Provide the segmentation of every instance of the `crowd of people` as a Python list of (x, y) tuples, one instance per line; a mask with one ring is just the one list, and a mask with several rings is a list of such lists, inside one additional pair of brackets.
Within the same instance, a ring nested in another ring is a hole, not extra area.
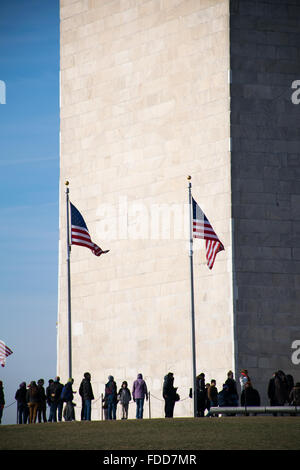
[[(74, 406), (75, 408), (73, 385), (74, 381), (71, 377), (64, 386), (60, 381), (60, 376), (54, 379), (50, 379), (46, 388), (44, 386), (44, 380), (33, 381), (27, 386), (25, 381), (21, 383), (15, 395), (17, 403), (17, 420), (18, 424), (49, 422), (74, 421), (75, 417)], [(209, 410), (213, 407), (243, 407), (260, 406), (260, 395), (254, 387), (247, 370), (243, 369), (238, 380), (239, 390), (232, 371), (227, 372), (227, 378), (220, 391), (218, 390), (216, 380), (212, 379), (209, 383), (205, 382), (205, 373), (199, 374), (196, 379), (196, 385), (197, 417), (210, 417), (214, 415)], [(119, 391), (113, 376), (109, 376), (105, 387), (105, 391), (102, 401), (105, 420), (115, 420), (118, 402), (121, 407), (122, 419), (128, 419), (129, 403), (133, 400), (136, 406), (136, 419), (143, 419), (144, 403), (148, 398), (147, 384), (139, 372), (130, 392), (127, 381), (123, 381)], [(287, 405), (300, 406), (300, 382), (294, 383), (294, 378), (280, 370), (275, 372), (269, 382), (267, 393), (271, 406), (282, 406)], [(78, 391), (81, 398), (81, 420), (90, 422), (91, 418), (92, 401), (94, 397), (91, 381), (91, 373), (85, 372)], [(162, 393), (165, 404), (164, 410), (166, 418), (173, 418), (175, 403), (181, 399), (174, 384), (174, 375), (170, 371), (164, 378), (162, 389)], [(5, 403), (3, 385), (0, 380), (0, 425)], [(191, 388), (189, 397), (193, 398), (193, 392)], [(49, 414), (47, 419), (47, 404), (49, 408)]]
[[(211, 418), (210, 408), (215, 407), (259, 407), (261, 404), (261, 399), (259, 393), (254, 387), (247, 370), (243, 369), (240, 374), (239, 380), (240, 392), (240, 397), (239, 395), (237, 383), (234, 378), (231, 369), (227, 374), (227, 379), (219, 392), (216, 385), (216, 380), (212, 379), (210, 383), (205, 383), (205, 373), (199, 374), (196, 379), (197, 413), (198, 417), (206, 416)], [(269, 382), (267, 392), (270, 403), (270, 406), (282, 406), (287, 405), (300, 406), (300, 384), (298, 381), (294, 386), (294, 380), (291, 375), (287, 374), (280, 370), (275, 372)], [(192, 399), (192, 388), (189, 395)]]

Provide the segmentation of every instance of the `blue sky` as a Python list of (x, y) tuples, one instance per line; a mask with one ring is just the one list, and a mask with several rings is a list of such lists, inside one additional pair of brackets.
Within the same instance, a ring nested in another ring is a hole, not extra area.
[(14, 396), (20, 383), (44, 378), (46, 384), (56, 373), (57, 276), (58, 268), (59, 124), (59, 0), (0, 0), (0, 79), (6, 86), (6, 104), (0, 104), (0, 209), (1, 217), (0, 246), (1, 259), (0, 266), (0, 312), (1, 318), (0, 337), (13, 351), (4, 368), (0, 367), (0, 378), (3, 382), (6, 404), (2, 424), (16, 424), (16, 405), (8, 406), (15, 401)]

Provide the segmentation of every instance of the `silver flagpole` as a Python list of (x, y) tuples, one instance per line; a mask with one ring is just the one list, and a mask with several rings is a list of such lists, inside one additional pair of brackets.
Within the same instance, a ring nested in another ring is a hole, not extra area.
[(69, 183), (67, 180), (65, 184), (66, 186), (66, 205), (67, 227), (67, 275), (68, 281), (67, 279), (68, 285), (68, 343), (69, 365), (69, 378), (72, 378), (72, 344), (71, 313), (71, 289), (70, 266), (70, 237), (69, 214), (69, 186), (68, 188)]
[(191, 294), (191, 329), (192, 351), (192, 367), (193, 379), (192, 383), (193, 385), (192, 389), (193, 395), (193, 399), (194, 417), (197, 417), (197, 399), (196, 376), (196, 357), (195, 334), (195, 323), (194, 300), (194, 290), (193, 267), (193, 238), (192, 215), (192, 211), (191, 176), (188, 176), (189, 186), (189, 208), (190, 220), (189, 218), (190, 224), (190, 243), (189, 247), (190, 267), (190, 272)]

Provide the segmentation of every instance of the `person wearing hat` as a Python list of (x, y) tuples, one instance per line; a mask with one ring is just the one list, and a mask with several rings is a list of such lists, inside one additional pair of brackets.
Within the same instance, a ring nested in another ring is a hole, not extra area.
[(243, 392), (244, 389), (246, 384), (251, 381), (248, 374), (248, 370), (244, 369), (241, 370), (241, 376), (240, 374), (239, 380), (241, 388), (241, 392)]

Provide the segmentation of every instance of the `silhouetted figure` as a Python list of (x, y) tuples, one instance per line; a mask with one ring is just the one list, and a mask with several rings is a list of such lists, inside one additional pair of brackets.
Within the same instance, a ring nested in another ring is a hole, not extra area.
[(108, 378), (108, 381), (105, 387), (105, 397), (107, 401), (107, 419), (110, 420), (116, 420), (117, 397), (117, 386), (113, 376), (110, 375)]
[[(251, 383), (247, 382), (241, 395), (241, 406), (245, 406), (246, 408), (256, 406), (260, 406), (260, 396), (257, 390), (252, 387)], [(246, 415), (250, 415), (247, 412)], [(256, 412), (252, 414), (256, 415)]]
[(16, 391), (15, 398), (17, 402), (17, 420), (18, 424), (27, 424), (29, 412), (26, 399), (27, 390), (26, 386), (26, 382), (22, 382), (20, 385), (18, 390)]
[(42, 422), (42, 418), (44, 423), (47, 422), (46, 411), (46, 395), (44, 387), (44, 381), (43, 379), (39, 379), (38, 382), (39, 399), (38, 414), (37, 412), (38, 422), (40, 423)]
[(84, 374), (84, 378), (82, 381), (80, 385), (79, 392), (80, 396), (83, 398), (84, 402), (84, 420), (86, 421), (90, 421), (91, 419), (91, 403), (94, 398), (93, 391), (91, 383), (91, 375), (88, 371)]
[(196, 381), (196, 387), (197, 407), (197, 417), (204, 417), (204, 413), (206, 408), (207, 402), (207, 390), (205, 386), (205, 375), (206, 374), (202, 373), (197, 376)]
[(163, 389), (163, 397), (165, 401), (165, 417), (167, 418), (171, 418), (173, 417), (175, 402), (178, 401), (179, 396), (177, 393), (177, 388), (174, 387), (174, 378), (173, 373), (169, 372), (164, 378)]
[(0, 381), (0, 424), (1, 424), (3, 413), (5, 402), (4, 392), (3, 383), (4, 382)]

